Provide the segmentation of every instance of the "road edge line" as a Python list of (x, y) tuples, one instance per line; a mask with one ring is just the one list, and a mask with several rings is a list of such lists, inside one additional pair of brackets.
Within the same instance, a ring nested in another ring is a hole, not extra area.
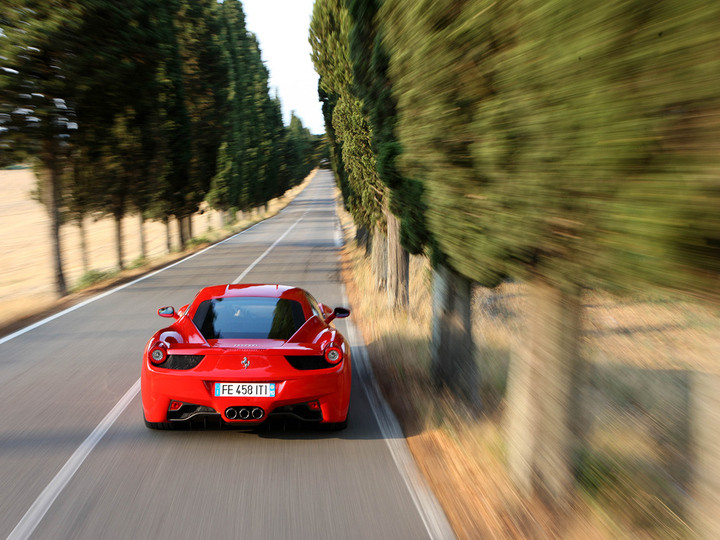
[[(406, 485), (415, 506), (431, 539), (435, 540), (456, 539), (455, 534), (442, 507), (419, 470), (411, 453), (404, 434), (396, 417), (381, 392), (368, 357), (364, 337), (358, 327), (348, 320), (346, 324), (350, 340), (353, 345), (358, 344), (358, 348), (353, 347), (352, 351), (357, 371), (363, 383), (362, 387), (370, 403), (372, 411), (398, 470)], [(344, 283), (342, 283), (342, 292), (344, 305), (350, 306)]]

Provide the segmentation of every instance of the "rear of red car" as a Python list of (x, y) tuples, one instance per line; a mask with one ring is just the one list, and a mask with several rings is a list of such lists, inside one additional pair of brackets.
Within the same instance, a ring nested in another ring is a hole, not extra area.
[[(171, 326), (156, 333), (149, 341), (144, 352), (142, 375), (142, 398), (146, 425), (155, 428), (166, 428), (200, 419), (215, 418), (234, 425), (249, 427), (262, 423), (271, 416), (287, 415), (309, 422), (316, 422), (333, 427), (344, 427), (347, 417), (351, 383), (351, 354), (343, 336), (332, 327), (310, 295), (301, 289), (275, 286), (222, 286), (203, 290), (188, 309)], [(346, 310), (340, 310), (341, 316), (346, 316)]]

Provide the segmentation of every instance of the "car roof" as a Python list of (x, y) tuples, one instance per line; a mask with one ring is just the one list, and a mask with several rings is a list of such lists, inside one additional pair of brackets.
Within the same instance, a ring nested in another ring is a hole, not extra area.
[(248, 297), (286, 298), (300, 301), (304, 303), (306, 299), (304, 290), (300, 288), (292, 286), (277, 284), (228, 284), (206, 287), (199, 291), (194, 303), (198, 303), (205, 300), (217, 298)]

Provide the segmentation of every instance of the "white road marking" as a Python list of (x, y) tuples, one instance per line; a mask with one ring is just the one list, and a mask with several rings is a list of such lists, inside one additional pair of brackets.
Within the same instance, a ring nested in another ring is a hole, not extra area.
[[(362, 386), (370, 404), (370, 408), (374, 415), (392, 457), (428, 533), (429, 537), (433, 540), (455, 539), (456, 537), (446, 516), (435, 496), (420, 473), (408, 447), (404, 434), (394, 414), (381, 393), (368, 358), (362, 334), (350, 320), (346, 320), (348, 337), (353, 347), (352, 351), (357, 373), (362, 381)], [(343, 305), (350, 307), (344, 285), (342, 286)]]
[[(362, 387), (387, 446), (429, 536), (433, 540), (456, 539), (455, 534), (440, 504), (417, 467), (399, 423), (392, 410), (384, 398), (376, 379), (368, 356), (364, 339), (360, 331), (351, 320), (346, 319), (347, 336), (352, 346), (355, 368), (362, 382)], [(340, 221), (336, 213), (336, 236), (339, 232), (340, 242), (336, 241), (336, 246), (341, 247), (345, 241)], [(351, 308), (344, 283), (341, 285), (343, 306)]]
[(89, 454), (137, 394), (140, 388), (140, 379), (138, 379), (72, 455), (61, 469), (38, 497), (27, 512), (7, 538), (9, 540), (21, 540), (28, 539), (56, 499), (72, 478)]
[(306, 211), (302, 216), (285, 231), (280, 237), (276, 239), (274, 243), (260, 256), (241, 274), (231, 283), (233, 284), (237, 284), (241, 282), (244, 278), (265, 256), (287, 235), (305, 216), (308, 212)]
[[(140, 391), (140, 379), (137, 379), (126, 393), (71, 456), (65, 464), (41, 493), (20, 521), (7, 538), (7, 540), (25, 540), (30, 537), (54, 502), (72, 478), (84, 461), (101, 439)], [(225, 240), (150, 274), (85, 301), (12, 334), (0, 341), (1, 344), (84, 306), (94, 301), (107, 296), (184, 262), (205, 252), (212, 248), (252, 229), (253, 226)], [(306, 212), (295, 222), (232, 283), (237, 283), (269, 253), (303, 218), (308, 213)]]

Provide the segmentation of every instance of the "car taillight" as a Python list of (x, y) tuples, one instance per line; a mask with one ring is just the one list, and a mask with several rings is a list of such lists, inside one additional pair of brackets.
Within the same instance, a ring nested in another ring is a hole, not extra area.
[(163, 363), (162, 367), (166, 369), (183, 370), (187, 370), (195, 368), (205, 357), (202, 355), (185, 355), (171, 354), (166, 357), (166, 361)]
[(167, 355), (167, 351), (166, 346), (162, 343), (157, 343), (149, 350), (149, 357), (150, 361), (154, 364), (160, 364), (166, 361)]
[(325, 350), (325, 358), (329, 363), (333, 364), (337, 364), (342, 360), (343, 356), (342, 350), (338, 347), (331, 343)]

